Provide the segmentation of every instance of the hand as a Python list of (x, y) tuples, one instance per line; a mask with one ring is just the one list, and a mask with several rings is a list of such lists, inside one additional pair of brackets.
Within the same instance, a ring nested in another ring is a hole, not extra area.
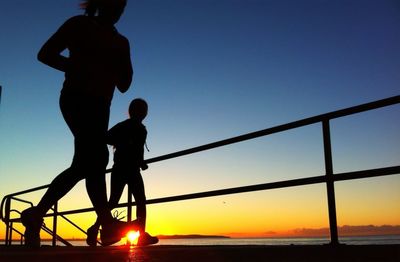
[(144, 170), (148, 169), (148, 165), (144, 163), (141, 165), (141, 169)]

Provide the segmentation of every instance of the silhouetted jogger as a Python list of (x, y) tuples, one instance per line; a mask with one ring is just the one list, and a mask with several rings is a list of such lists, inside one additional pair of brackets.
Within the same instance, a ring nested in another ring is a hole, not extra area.
[[(21, 216), (22, 222), (26, 228), (25, 235), (25, 244), (29, 246), (40, 246), (40, 229), (44, 216), (51, 206), (73, 188), (79, 180), (85, 179), (87, 191), (102, 226), (101, 240), (104, 245), (109, 245), (118, 241), (131, 228), (137, 228), (135, 224), (120, 222), (113, 218), (107, 203), (107, 199), (105, 179), (105, 171), (108, 161), (108, 151), (106, 143), (106, 134), (108, 127), (110, 106), (115, 86), (122, 92), (127, 91), (131, 83), (133, 74), (130, 56), (130, 49), (128, 40), (118, 32), (114, 26), (124, 11), (126, 0), (87, 0), (82, 4), (86, 14), (73, 17), (66, 21), (44, 45), (39, 52), (38, 59), (45, 64), (66, 73), (60, 99), (60, 108), (63, 116), (74, 137), (75, 151), (71, 166), (56, 177), (36, 207), (30, 208), (24, 211)], [(63, 56), (62, 52), (68, 48), (69, 56)]]
[[(136, 205), (136, 216), (140, 234), (137, 245), (142, 246), (154, 244), (158, 242), (158, 238), (152, 236), (146, 232), (146, 200), (144, 184), (140, 171), (147, 169), (147, 165), (144, 161), (144, 150), (147, 134), (146, 128), (142, 122), (148, 114), (148, 106), (145, 100), (138, 98), (131, 101), (129, 108), (129, 119), (123, 121), (117, 124), (108, 131), (107, 136), (107, 144), (114, 146), (114, 163), (111, 175), (111, 190), (109, 204), (111, 208), (115, 207), (118, 203), (122, 194), (125, 185), (128, 185), (135, 199)], [(99, 218), (94, 225), (88, 229), (87, 243), (91, 246), (95, 246), (100, 223)]]

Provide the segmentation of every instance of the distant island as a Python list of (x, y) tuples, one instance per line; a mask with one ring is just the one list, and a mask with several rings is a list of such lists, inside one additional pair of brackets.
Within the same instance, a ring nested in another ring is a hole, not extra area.
[(231, 238), (226, 236), (210, 235), (204, 235), (194, 234), (190, 234), (188, 235), (158, 235), (157, 237), (160, 239), (197, 239), (208, 238), (223, 239), (227, 239)]

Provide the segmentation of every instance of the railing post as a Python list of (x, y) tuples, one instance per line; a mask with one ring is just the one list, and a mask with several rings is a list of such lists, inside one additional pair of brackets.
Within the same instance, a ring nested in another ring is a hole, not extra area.
[(127, 212), (127, 220), (128, 222), (132, 221), (132, 192), (130, 187), (128, 185), (128, 196), (127, 203), (128, 201)]
[(57, 234), (57, 224), (58, 208), (58, 200), (54, 205), (53, 219), (52, 242), (52, 246), (54, 247), (56, 246)]
[[(5, 244), (6, 246), (11, 245), (11, 241), (12, 233), (11, 235), (12, 229), (12, 223), (8, 220), (10, 220), (10, 199), (8, 196), (5, 203), (5, 217), (4, 221), (6, 224), (6, 229)], [(0, 212), (2, 212), (1, 209)]]
[(325, 166), (326, 177), (327, 195), (328, 205), (329, 219), (330, 229), (331, 245), (339, 245), (338, 236), (337, 224), (336, 209), (335, 196), (333, 174), (332, 153), (331, 144), (330, 129), (329, 120), (322, 120), (323, 130), (323, 138), (324, 146)]
[(13, 227), (13, 222), (9, 222), (9, 230), (8, 228), (9, 232), (9, 244), (11, 247), (12, 243), (12, 239)]

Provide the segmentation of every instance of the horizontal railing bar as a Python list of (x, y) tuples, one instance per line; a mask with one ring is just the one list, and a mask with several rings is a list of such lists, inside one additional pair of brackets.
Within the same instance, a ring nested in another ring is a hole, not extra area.
[(30, 204), (32, 207), (33, 205), (34, 204), (30, 201), (25, 200), (20, 198), (15, 197), (11, 197), (12, 200), (14, 200), (28, 204)]
[(303, 185), (307, 185), (324, 182), (325, 180), (325, 176), (317, 176), (313, 177), (303, 178), (298, 179), (283, 181), (254, 185), (232, 188), (216, 190), (204, 192), (188, 194), (184, 195), (168, 197), (161, 198), (147, 201), (148, 204), (154, 204), (158, 203), (179, 201), (186, 200), (218, 196), (232, 194), (251, 192), (259, 191), (263, 190), (283, 188), (291, 187)]
[[(304, 185), (308, 185), (325, 182), (327, 181), (327, 177), (324, 175), (318, 176), (275, 182), (246, 186), (224, 189), (188, 194), (161, 198), (149, 200), (147, 200), (146, 204), (153, 204), (186, 200), (232, 194), (250, 192), (272, 189), (284, 188)], [(389, 167), (374, 169), (342, 173), (334, 174), (333, 177), (334, 181), (339, 181), (353, 179), (357, 179), (381, 176), (400, 174), (400, 166)], [(95, 211), (93, 208), (86, 208), (84, 209), (74, 210), (58, 212), (59, 215), (65, 215)], [(118, 204), (117, 207), (127, 207), (128, 203)], [(48, 214), (45, 216), (51, 216), (55, 214)]]
[[(323, 176), (319, 176), (303, 178), (298, 179), (267, 183), (233, 188), (216, 190), (204, 192), (188, 194), (184, 195), (168, 197), (161, 198), (147, 201), (147, 204), (152, 204), (185, 200), (209, 197), (231, 194), (251, 192), (272, 189), (284, 188), (305, 185), (309, 185), (319, 183), (326, 182), (327, 178), (324, 174)], [(354, 179), (358, 179), (379, 176), (391, 175), (400, 173), (400, 166), (392, 167), (362, 171), (351, 172), (334, 175), (334, 181), (343, 180)], [(121, 207), (128, 206), (126, 205), (122, 205)]]
[[(319, 183), (325, 181), (325, 176), (318, 176), (314, 177), (304, 178), (299, 179), (284, 181), (262, 184), (231, 188), (211, 191), (174, 196), (155, 199), (149, 200), (146, 201), (146, 204), (151, 204), (184, 200), (208, 197), (222, 195), (255, 191), (278, 188), (295, 186), (307, 184)], [(94, 208), (87, 208), (83, 209), (58, 212), (59, 215), (64, 215), (94, 211)], [(120, 204), (116, 207), (125, 207), (129, 204), (125, 203), (126, 204)], [(46, 214), (46, 216), (51, 216), (54, 214)]]
[[(395, 96), (388, 98), (352, 107), (303, 119), (285, 124), (250, 133), (203, 145), (180, 151), (149, 159), (145, 160), (146, 163), (152, 163), (161, 161), (186, 155), (219, 147), (260, 137), (304, 126), (314, 124), (320, 122), (324, 120), (329, 120), (341, 117), (366, 111), (375, 109), (400, 103), (400, 96)], [(110, 168), (107, 172), (111, 172)]]
[(361, 179), (374, 177), (390, 175), (400, 174), (400, 166), (391, 166), (393, 167), (380, 168), (367, 170), (365, 171), (355, 171), (343, 173), (338, 174), (334, 175), (334, 181), (341, 181), (348, 180)]
[(14, 197), (15, 195), (19, 195), (34, 192), (32, 191), (36, 191), (48, 188), (50, 185), (51, 184), (46, 184), (48, 185), (45, 185), (29, 189), (25, 190), (10, 194), (7, 195), (3, 198)]

